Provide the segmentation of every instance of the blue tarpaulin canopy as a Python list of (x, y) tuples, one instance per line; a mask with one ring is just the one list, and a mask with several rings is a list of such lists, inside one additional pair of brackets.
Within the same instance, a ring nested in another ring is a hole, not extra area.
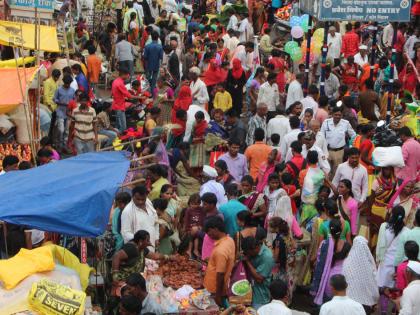
[(9, 172), (0, 176), (0, 220), (15, 224), (27, 226), (44, 231), (55, 232), (67, 235), (86, 237), (94, 237), (103, 233), (106, 227), (109, 218), (109, 214), (115, 194), (125, 178), (130, 163), (123, 152), (85, 153), (78, 156), (24, 171)]

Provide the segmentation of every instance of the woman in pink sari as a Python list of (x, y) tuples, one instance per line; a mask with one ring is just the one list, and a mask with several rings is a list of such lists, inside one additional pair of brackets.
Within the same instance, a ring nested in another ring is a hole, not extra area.
[(339, 183), (337, 188), (333, 187), (334, 194), (338, 197), (337, 204), (338, 204), (339, 212), (341, 218), (349, 222), (351, 229), (351, 233), (353, 237), (358, 235), (358, 219), (359, 215), (358, 210), (358, 203), (353, 197), (352, 189), (352, 185), (351, 181), (347, 179), (342, 179)]
[(257, 192), (262, 193), (267, 185), (268, 183), (268, 179), (269, 175), (273, 173), (275, 168), (276, 162), (279, 162), (281, 156), (277, 149), (274, 149), (269, 155), (267, 161), (262, 163), (259, 168), (259, 171), (257, 179), (257, 184), (256, 188)]

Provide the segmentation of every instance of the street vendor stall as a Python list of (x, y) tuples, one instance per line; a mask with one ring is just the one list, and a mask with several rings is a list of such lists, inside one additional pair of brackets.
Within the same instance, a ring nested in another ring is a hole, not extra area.
[[(24, 171), (4, 173), (0, 178), (2, 204), (0, 208), (0, 219), (8, 224), (14, 224), (41, 231), (58, 233), (66, 236), (85, 237), (95, 237), (103, 234), (106, 228), (115, 194), (120, 188), (128, 170), (130, 162), (124, 152), (103, 152), (85, 154)], [(91, 269), (88, 265), (80, 263), (78, 258), (65, 248), (52, 245), (31, 250), (23, 249), (10, 259), (0, 260), (0, 291), (0, 314), (6, 314), (3, 310), (12, 306), (13, 310), (20, 311), (28, 307), (39, 311), (43, 307), (36, 298), (41, 293), (49, 297), (58, 287), (63, 297), (73, 292), (59, 286), (56, 282), (64, 283), (77, 290), (81, 303), (85, 301), (85, 291), (89, 283), (89, 276)], [(61, 267), (56, 268), (57, 264), (73, 269), (79, 274), (80, 284), (74, 281), (75, 273)], [(1, 303), (11, 296), (15, 296), (14, 303)], [(94, 279), (93, 285), (97, 285), (98, 281)], [(52, 279), (46, 283), (44, 278)], [(29, 288), (33, 294), (29, 295)], [(8, 241), (5, 245), (7, 251)]]

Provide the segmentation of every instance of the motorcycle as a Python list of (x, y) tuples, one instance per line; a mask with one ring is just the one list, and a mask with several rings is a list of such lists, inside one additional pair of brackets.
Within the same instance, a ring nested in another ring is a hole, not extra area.
[(375, 134), (372, 139), (376, 147), (383, 147), (402, 146), (402, 142), (400, 138), (397, 133), (393, 130), (389, 128), (389, 123), (387, 126), (386, 121), (382, 120), (378, 122), (375, 130)]

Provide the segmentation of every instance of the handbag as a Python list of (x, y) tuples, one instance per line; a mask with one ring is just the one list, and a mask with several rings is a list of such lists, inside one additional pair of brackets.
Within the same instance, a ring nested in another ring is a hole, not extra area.
[[(247, 276), (247, 272), (243, 263), (240, 259), (236, 264), (232, 271), (231, 277), (229, 282), (228, 291), (228, 297), (229, 303), (234, 304), (251, 305), (252, 301), (252, 288)], [(240, 290), (239, 286), (244, 286)]]

